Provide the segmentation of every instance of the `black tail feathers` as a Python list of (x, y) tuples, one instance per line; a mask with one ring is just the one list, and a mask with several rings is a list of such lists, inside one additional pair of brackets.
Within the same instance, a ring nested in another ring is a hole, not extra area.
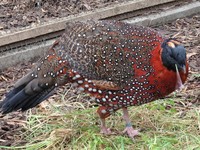
[(0, 112), (2, 112), (4, 114), (14, 111), (19, 110), (19, 109), (23, 111), (24, 111), (37, 105), (50, 96), (51, 91), (56, 87), (52, 86), (44, 86), (44, 84), (39, 82), (39, 79), (34, 79), (31, 75), (31, 73), (29, 73), (16, 83), (14, 89), (7, 93), (5, 98), (0, 104)]
[(51, 95), (51, 93), (56, 86), (59, 86), (64, 84), (67, 83), (68, 78), (65, 73), (61, 72), (57, 74), (59, 69), (63, 70), (63, 68), (66, 68), (67, 62), (60, 63), (60, 57), (56, 55), (56, 54), (52, 48), (48, 50), (48, 60), (47, 57), (43, 58), (41, 61), (34, 69), (21, 79), (15, 83), (14, 89), (12, 90), (7, 94), (5, 99), (1, 102), (0, 103), (0, 112), (4, 113), (4, 114), (8, 113), (12, 111), (20, 110), (24, 111), (37, 105), (46, 99)]
[(55, 87), (51, 87), (51, 88), (46, 89), (40, 92), (37, 92), (31, 95), (26, 93), (24, 88), (19, 90), (20, 89), (15, 89), (9, 92), (4, 100), (0, 104), (0, 109), (3, 114), (9, 113), (13, 111), (19, 110), (19, 109), (23, 111), (27, 110), (34, 107), (49, 97), (51, 92), (54, 88)]

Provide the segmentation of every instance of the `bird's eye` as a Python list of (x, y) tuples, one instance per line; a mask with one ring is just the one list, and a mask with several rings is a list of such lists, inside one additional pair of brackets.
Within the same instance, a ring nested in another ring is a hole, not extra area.
[(174, 43), (170, 41), (171, 42), (167, 42), (167, 45), (172, 48), (175, 48), (175, 44)]
[(180, 42), (177, 41), (173, 39), (174, 40), (171, 39), (168, 43), (167, 41), (167, 45), (172, 48), (174, 48), (179, 45), (180, 45)]

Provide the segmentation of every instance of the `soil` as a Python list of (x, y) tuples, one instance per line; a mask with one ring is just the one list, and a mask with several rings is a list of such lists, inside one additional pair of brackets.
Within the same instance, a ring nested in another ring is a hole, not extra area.
[(48, 21), (51, 19), (66, 17), (72, 14), (76, 14), (81, 12), (90, 11), (91, 11), (97, 8), (102, 8), (112, 4), (112, 5), (121, 2), (125, 1), (123, 0), (94, 0), (96, 1), (90, 0), (1, 0), (0, 5), (0, 30), (12, 29), (18, 27), (34, 26), (37, 24)]
[[(157, 30), (162, 34), (168, 36), (172, 36), (178, 39), (182, 43), (184, 44), (187, 50), (187, 56), (189, 61), (190, 71), (188, 79), (186, 84), (186, 88), (181, 93), (176, 95), (186, 100), (183, 102), (177, 103), (183, 110), (187, 107), (191, 108), (195, 106), (200, 105), (200, 43), (200, 14), (181, 19), (179, 19), (171, 23), (160, 26), (155, 28)], [(0, 114), (0, 145), (14, 146), (15, 145), (24, 145), (25, 142), (22, 134), (25, 129), (26, 119), (26, 113), (15, 112), (5, 116)], [(16, 80), (20, 78), (28, 72), (33, 64), (32, 62), (26, 62), (28, 63), (19, 64), (13, 67), (7, 69), (0, 73), (0, 99), (2, 99), (4, 95), (12, 86), (16, 81)], [(63, 92), (67, 87), (69, 97), (73, 97), (75, 95), (74, 92), (75, 90), (67, 85), (65, 88), (63, 87), (60, 88), (57, 93)], [(86, 101), (83, 102), (86, 107), (91, 107), (91, 105)], [(71, 5), (76, 1), (70, 1)], [(84, 99), (89, 100), (88, 95)], [(57, 99), (55, 96), (50, 99)], [(73, 102), (78, 99), (72, 99)], [(53, 2), (53, 0), (50, 0), (49, 3)], [(84, 9), (89, 9), (88, 6)], [(110, 2), (109, 0), (104, 2)], [(58, 12), (62, 12), (61, 10)], [(76, 11), (79, 12), (79, 10)], [(76, 107), (72, 108), (73, 109)]]

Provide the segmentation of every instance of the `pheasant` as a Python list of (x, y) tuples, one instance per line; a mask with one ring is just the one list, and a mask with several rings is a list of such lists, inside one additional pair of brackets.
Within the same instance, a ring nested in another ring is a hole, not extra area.
[(124, 133), (127, 133), (129, 137), (133, 139), (139, 132), (133, 129), (128, 112), (127, 107), (144, 104), (161, 98), (182, 87), (188, 75), (188, 65), (186, 57), (186, 50), (175, 38), (164, 38), (159, 33), (152, 29), (146, 27), (133, 25), (118, 21), (94, 21), (90, 20), (85, 22), (71, 22), (67, 23), (66, 30), (47, 52), (45, 57), (40, 60), (33, 70), (17, 82), (12, 90), (6, 95), (5, 99), (1, 102), (0, 107), (3, 114), (18, 110), (24, 111), (37, 105), (49, 97), (51, 92), (57, 87), (70, 83), (75, 84), (80, 91), (89, 93), (100, 106), (97, 111), (100, 117), (101, 123), (101, 132), (105, 134), (111, 134), (110, 129), (106, 127), (105, 119), (117, 110), (122, 109), (125, 122), (125, 128)]

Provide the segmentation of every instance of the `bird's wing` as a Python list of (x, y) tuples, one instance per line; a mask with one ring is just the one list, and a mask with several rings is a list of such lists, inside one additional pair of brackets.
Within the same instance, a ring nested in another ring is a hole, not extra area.
[[(118, 22), (108, 21), (104, 21), (96, 22), (90, 21), (85, 23), (81, 22), (69, 23), (67, 25), (66, 30), (62, 37), (60, 38), (60, 42), (59, 46), (55, 48), (57, 52), (63, 59), (68, 61), (73, 70), (77, 71), (80, 74), (86, 78), (93, 80), (98, 81), (97, 84), (100, 86), (103, 80), (106, 86), (110, 85), (110, 88), (117, 89), (117, 87), (123, 87), (135, 77), (135, 73), (133, 65), (137, 65), (135, 61), (135, 55), (140, 55), (139, 47), (138, 44), (144, 44), (140, 41), (142, 38), (136, 35), (132, 36), (131, 32), (139, 30), (144, 30), (146, 33), (145, 28), (136, 27), (124, 23)], [(135, 53), (138, 49), (138, 54)], [(135, 28), (140, 28), (136, 30)], [(149, 46), (147, 50), (149, 50)]]

